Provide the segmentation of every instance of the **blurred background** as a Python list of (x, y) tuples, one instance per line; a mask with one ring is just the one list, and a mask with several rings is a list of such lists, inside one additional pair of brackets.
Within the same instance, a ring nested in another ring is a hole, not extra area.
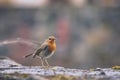
[[(72, 68), (80, 68), (87, 69), (85, 68), (107, 67), (111, 67), (115, 65), (120, 65), (120, 21), (120, 1), (118, 0), (0, 0), (0, 41), (15, 39), (15, 38), (20, 37), (24, 39), (37, 41), (40, 42), (45, 40), (48, 36), (53, 35), (57, 38), (56, 43), (57, 41), (57, 49), (56, 54), (49, 59), (48, 60), (52, 67), (53, 66), (62, 66)], [(10, 45), (4, 45), (0, 46), (0, 55), (3, 56), (7, 56), (15, 60), (15, 61), (24, 65), (33, 65), (31, 66), (38, 65), (36, 66), (41, 65), (41, 63), (39, 59), (34, 59), (30, 58), (24, 59), (23, 56), (30, 53), (34, 52), (34, 50), (33, 46), (29, 46), (24, 44), (12, 44)]]

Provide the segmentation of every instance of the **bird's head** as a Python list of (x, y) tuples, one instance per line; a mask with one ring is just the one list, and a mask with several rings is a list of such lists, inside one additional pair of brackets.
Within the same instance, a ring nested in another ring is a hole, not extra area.
[(57, 39), (53, 36), (49, 36), (48, 39), (49, 42), (53, 42)]

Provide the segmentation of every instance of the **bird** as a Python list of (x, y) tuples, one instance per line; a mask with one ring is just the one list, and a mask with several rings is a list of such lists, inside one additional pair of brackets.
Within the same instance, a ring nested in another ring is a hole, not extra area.
[(34, 58), (39, 57), (41, 61), (42, 67), (45, 67), (45, 63), (46, 64), (48, 68), (50, 66), (47, 60), (49, 58), (55, 53), (56, 49), (56, 38), (53, 36), (49, 36), (40, 46), (39, 48), (35, 50), (36, 51), (32, 53), (24, 56), (26, 58), (30, 56), (32, 56)]

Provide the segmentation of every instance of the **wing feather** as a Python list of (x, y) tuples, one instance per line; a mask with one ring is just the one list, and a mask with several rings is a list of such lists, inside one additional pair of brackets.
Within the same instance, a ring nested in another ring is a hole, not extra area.
[(34, 59), (36, 56), (44, 57), (48, 55), (49, 52), (50, 54), (49, 46), (47, 45), (43, 45), (38, 49), (36, 50), (33, 56)]
[(40, 53), (41, 53), (42, 49), (40, 48), (41, 49), (37, 49), (34, 54), (33, 57), (34, 59), (37, 55), (38, 57)]

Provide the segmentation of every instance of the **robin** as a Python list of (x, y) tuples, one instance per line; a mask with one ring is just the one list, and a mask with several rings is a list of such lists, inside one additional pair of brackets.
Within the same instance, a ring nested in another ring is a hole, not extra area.
[(49, 64), (47, 60), (49, 58), (53, 55), (56, 49), (56, 44), (55, 40), (56, 40), (54, 36), (49, 36), (48, 39), (45, 40), (40, 46), (36, 51), (35, 49), (35, 52), (31, 54), (26, 55), (25, 58), (30, 57), (28, 56), (33, 56), (34, 59), (37, 55), (40, 59), (43, 67), (44, 67), (44, 61), (48, 67), (49, 65)]

